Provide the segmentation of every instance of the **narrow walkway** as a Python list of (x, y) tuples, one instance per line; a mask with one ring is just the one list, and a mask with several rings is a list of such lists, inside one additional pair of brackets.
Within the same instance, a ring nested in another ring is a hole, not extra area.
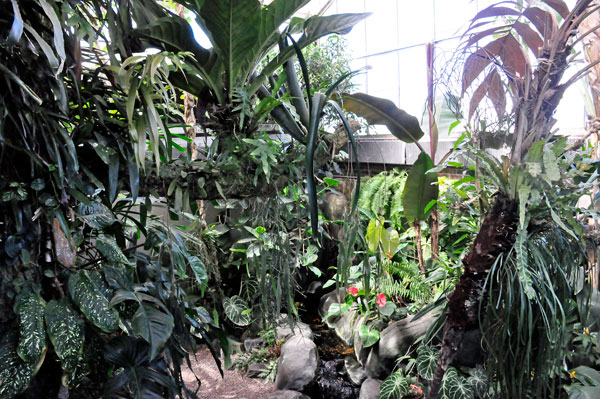
[[(275, 388), (273, 383), (265, 384), (263, 379), (254, 379), (243, 376), (234, 370), (224, 370), (224, 378), (222, 378), (209, 350), (206, 346), (201, 346), (195, 358), (191, 357), (192, 368), (202, 383), (198, 393), (199, 399), (266, 399), (269, 393), (273, 392)], [(183, 371), (183, 379), (187, 386), (195, 390), (197, 382), (193, 374), (189, 369), (185, 368)]]

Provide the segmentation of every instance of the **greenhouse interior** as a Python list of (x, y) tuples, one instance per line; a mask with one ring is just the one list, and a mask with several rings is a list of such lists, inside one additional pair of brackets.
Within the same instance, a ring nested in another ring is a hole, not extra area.
[(0, 399), (546, 399), (600, 399), (600, 0), (37, 0), (1, 0), (0, 41)]

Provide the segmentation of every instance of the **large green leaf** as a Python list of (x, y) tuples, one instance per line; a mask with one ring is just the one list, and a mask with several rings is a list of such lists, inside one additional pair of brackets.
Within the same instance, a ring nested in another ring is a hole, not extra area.
[(164, 312), (147, 303), (141, 303), (133, 317), (132, 322), (132, 327), (135, 332), (150, 344), (150, 359), (154, 359), (160, 350), (171, 336), (174, 324), (173, 316), (169, 313)]
[(134, 332), (150, 344), (150, 360), (154, 358), (170, 337), (174, 326), (174, 318), (160, 299), (150, 294), (150, 291), (140, 290), (133, 291), (121, 289), (115, 294), (110, 303), (112, 306), (125, 301), (134, 301), (138, 303), (138, 308), (132, 318), (131, 323)]
[(359, 335), (362, 342), (362, 347), (364, 348), (369, 347), (375, 344), (379, 340), (380, 336), (379, 331), (375, 329), (372, 329), (365, 325), (362, 325), (359, 330)]
[(119, 322), (119, 315), (115, 308), (110, 307), (108, 299), (104, 296), (101, 290), (90, 277), (87, 271), (81, 271), (70, 276), (68, 284), (69, 292), (72, 299), (82, 312), (86, 318), (103, 331), (110, 332), (117, 330)]
[(422, 152), (410, 170), (405, 183), (402, 199), (403, 206), (406, 219), (410, 222), (418, 222), (426, 219), (430, 213), (431, 209), (426, 210), (431, 201), (438, 199), (439, 187), (437, 184), (438, 179), (436, 173), (427, 173), (427, 171), (433, 168), (433, 163), (428, 154)]
[[(190, 24), (183, 19), (175, 16), (170, 16), (157, 19), (151, 23), (140, 27), (134, 31), (134, 35), (150, 40), (153, 43), (161, 45), (166, 50), (174, 52), (192, 52), (193, 58), (187, 58), (184, 67), (188, 73), (194, 74), (198, 74), (217, 96), (220, 96), (223, 91), (222, 73), (223, 69), (222, 59), (211, 49), (204, 49), (197, 42), (195, 38)], [(199, 94), (201, 87), (195, 87), (194, 93)], [(184, 77), (183, 80), (187, 81), (188, 77)]]
[(236, 295), (229, 298), (224, 299), (223, 303), (225, 314), (230, 321), (237, 325), (241, 326), (245, 326), (249, 325), (252, 319), (249, 310), (248, 304), (240, 297)]
[(44, 355), (47, 347), (45, 330), (44, 325), (44, 310), (46, 303), (39, 295), (29, 291), (20, 294), (17, 298), (15, 304), (15, 312), (18, 316), (19, 320), (19, 341), (17, 351), (19, 356), (26, 362), (30, 364), (38, 362), (40, 358)]
[(276, 0), (263, 8), (259, 0), (221, 0), (217, 1), (196, 2), (201, 6), (194, 10), (197, 14), (197, 21), (209, 37), (214, 47), (214, 51), (221, 57), (226, 75), (226, 87), (229, 93), (233, 93), (233, 88), (238, 87), (242, 84), (271, 47), (276, 44), (279, 36), (279, 27), (301, 7), (310, 0)]
[[(370, 13), (361, 13), (357, 14), (351, 13), (346, 14), (340, 14), (328, 16), (314, 16), (304, 21), (295, 18), (290, 25), (295, 25), (295, 29), (290, 29), (290, 31), (303, 31), (302, 35), (296, 42), (299, 49), (302, 49), (310, 44), (327, 35), (336, 33), (341, 34), (348, 33), (352, 27), (370, 15)], [(261, 76), (264, 80), (268, 76), (272, 75), (285, 61), (289, 59), (295, 54), (295, 50), (293, 46), (289, 46), (280, 52), (280, 54), (267, 64), (261, 72)], [(256, 91), (257, 87), (255, 82), (249, 91), (252, 93)]]
[(401, 399), (406, 395), (410, 393), (410, 379), (403, 375), (402, 371), (397, 371), (386, 378), (382, 383), (380, 388), (379, 399)]
[(18, 394), (24, 391), (28, 386), (32, 377), (36, 374), (44, 360), (46, 351), (45, 350), (37, 363), (30, 364), (23, 361), (17, 353), (18, 333), (11, 330), (4, 335), (0, 341), (0, 399), (12, 399)]
[(437, 364), (439, 353), (439, 351), (435, 349), (430, 346), (425, 345), (421, 345), (417, 351), (417, 370), (419, 374), (426, 380), (433, 380), (434, 374)]
[(474, 393), (470, 383), (469, 383), (467, 379), (459, 375), (454, 367), (449, 367), (444, 375), (438, 398), (441, 399), (474, 399)]
[(47, 305), (45, 309), (45, 318), (48, 335), (53, 345), (56, 355), (61, 361), (64, 372), (70, 373), (74, 372), (79, 364), (83, 352), (85, 327), (84, 322), (75, 310), (71, 306), (65, 297), (59, 300), (51, 300)]
[(93, 228), (100, 229), (107, 227), (113, 224), (117, 220), (111, 210), (106, 207), (106, 206), (99, 202), (93, 201), (90, 206), (80, 204), (77, 209), (77, 214), (88, 224)]
[(98, 236), (96, 242), (96, 247), (105, 258), (112, 262), (119, 263), (127, 264), (130, 262), (128, 260), (117, 243), (115, 237), (113, 236), (103, 234)]
[(585, 366), (579, 366), (573, 370), (573, 375), (576, 381), (575, 381), (570, 385), (565, 385), (564, 388), (568, 395), (569, 399), (595, 399), (600, 397), (600, 372), (589, 367)]
[(400, 109), (390, 100), (372, 96), (362, 93), (348, 94), (343, 96), (343, 105), (346, 110), (366, 119), (370, 124), (379, 125), (385, 125), (395, 137), (405, 142), (417, 142), (424, 134), (420, 127), (418, 119), (411, 115)]

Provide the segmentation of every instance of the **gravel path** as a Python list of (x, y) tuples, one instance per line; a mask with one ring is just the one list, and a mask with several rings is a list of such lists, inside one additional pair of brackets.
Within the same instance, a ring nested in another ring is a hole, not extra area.
[[(263, 379), (254, 379), (243, 376), (234, 370), (224, 370), (224, 378), (222, 378), (211, 354), (206, 346), (201, 346), (195, 357), (191, 359), (193, 370), (202, 383), (198, 392), (199, 399), (266, 399), (269, 393), (275, 390), (274, 383), (265, 384)], [(194, 390), (197, 388), (197, 382), (191, 370), (187, 369), (182, 370), (185, 383)]]

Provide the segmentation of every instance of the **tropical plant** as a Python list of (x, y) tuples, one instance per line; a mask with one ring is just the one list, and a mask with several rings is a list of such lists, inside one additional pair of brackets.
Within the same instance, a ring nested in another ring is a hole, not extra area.
[[(140, 170), (137, 158), (140, 139), (129, 134), (127, 97), (118, 83), (118, 70), (107, 67), (95, 39), (105, 34), (100, 22), (112, 13), (99, 2), (72, 5), (68, 2), (34, 0), (22, 2), (11, 1), (11, 12), (0, 19), (1, 32), (10, 32), (0, 48), (1, 95), (0, 100), (0, 190), (3, 196), (0, 205), (0, 255), (2, 282), (0, 289), (0, 365), (0, 398), (13, 398), (33, 384), (48, 397), (60, 395), (151, 397), (196, 396), (183, 383), (181, 367), (196, 350), (196, 336), (210, 343), (217, 334), (226, 353), (229, 341), (201, 306), (208, 276), (203, 258), (189, 252), (189, 240), (181, 230), (158, 223), (149, 214), (153, 205), (150, 198), (133, 210), (140, 185)], [(164, 57), (153, 57), (154, 73), (165, 74)], [(56, 372), (36, 375), (41, 367)], [(168, 132), (162, 131), (162, 140), (167, 140)]]
[[(486, 95), (491, 100), (502, 118), (507, 105), (506, 92), (512, 96), (511, 156), (499, 160), (481, 151), (475, 151), (482, 172), (493, 179), (498, 191), (484, 218), (470, 251), (463, 260), (464, 272), (448, 302), (442, 347), (432, 387), (432, 397), (437, 397), (445, 372), (452, 364), (460, 364), (461, 354), (469, 345), (461, 346), (467, 336), (477, 333), (481, 325), (486, 350), (490, 355), (488, 363), (497, 395), (514, 397), (554, 395), (556, 381), (564, 352), (563, 341), (570, 334), (566, 324), (573, 314), (570, 304), (575, 291), (574, 279), (585, 252), (580, 244), (581, 228), (573, 217), (583, 212), (574, 203), (594, 185), (586, 154), (566, 145), (566, 139), (554, 139), (552, 115), (565, 89), (586, 70), (561, 83), (574, 43), (573, 34), (588, 12), (589, 1), (578, 1), (571, 12), (562, 1), (542, 1), (539, 5), (512, 3), (508, 6), (495, 4), (479, 12), (473, 20), (465, 36), (465, 48), (469, 49), (482, 38), (491, 40), (467, 57), (462, 77), (463, 91), (476, 84), (471, 103), (471, 113)], [(500, 15), (502, 26), (488, 26)], [(529, 55), (537, 57), (537, 65), (534, 71)], [(557, 22), (556, 12), (560, 14), (561, 24)]]

